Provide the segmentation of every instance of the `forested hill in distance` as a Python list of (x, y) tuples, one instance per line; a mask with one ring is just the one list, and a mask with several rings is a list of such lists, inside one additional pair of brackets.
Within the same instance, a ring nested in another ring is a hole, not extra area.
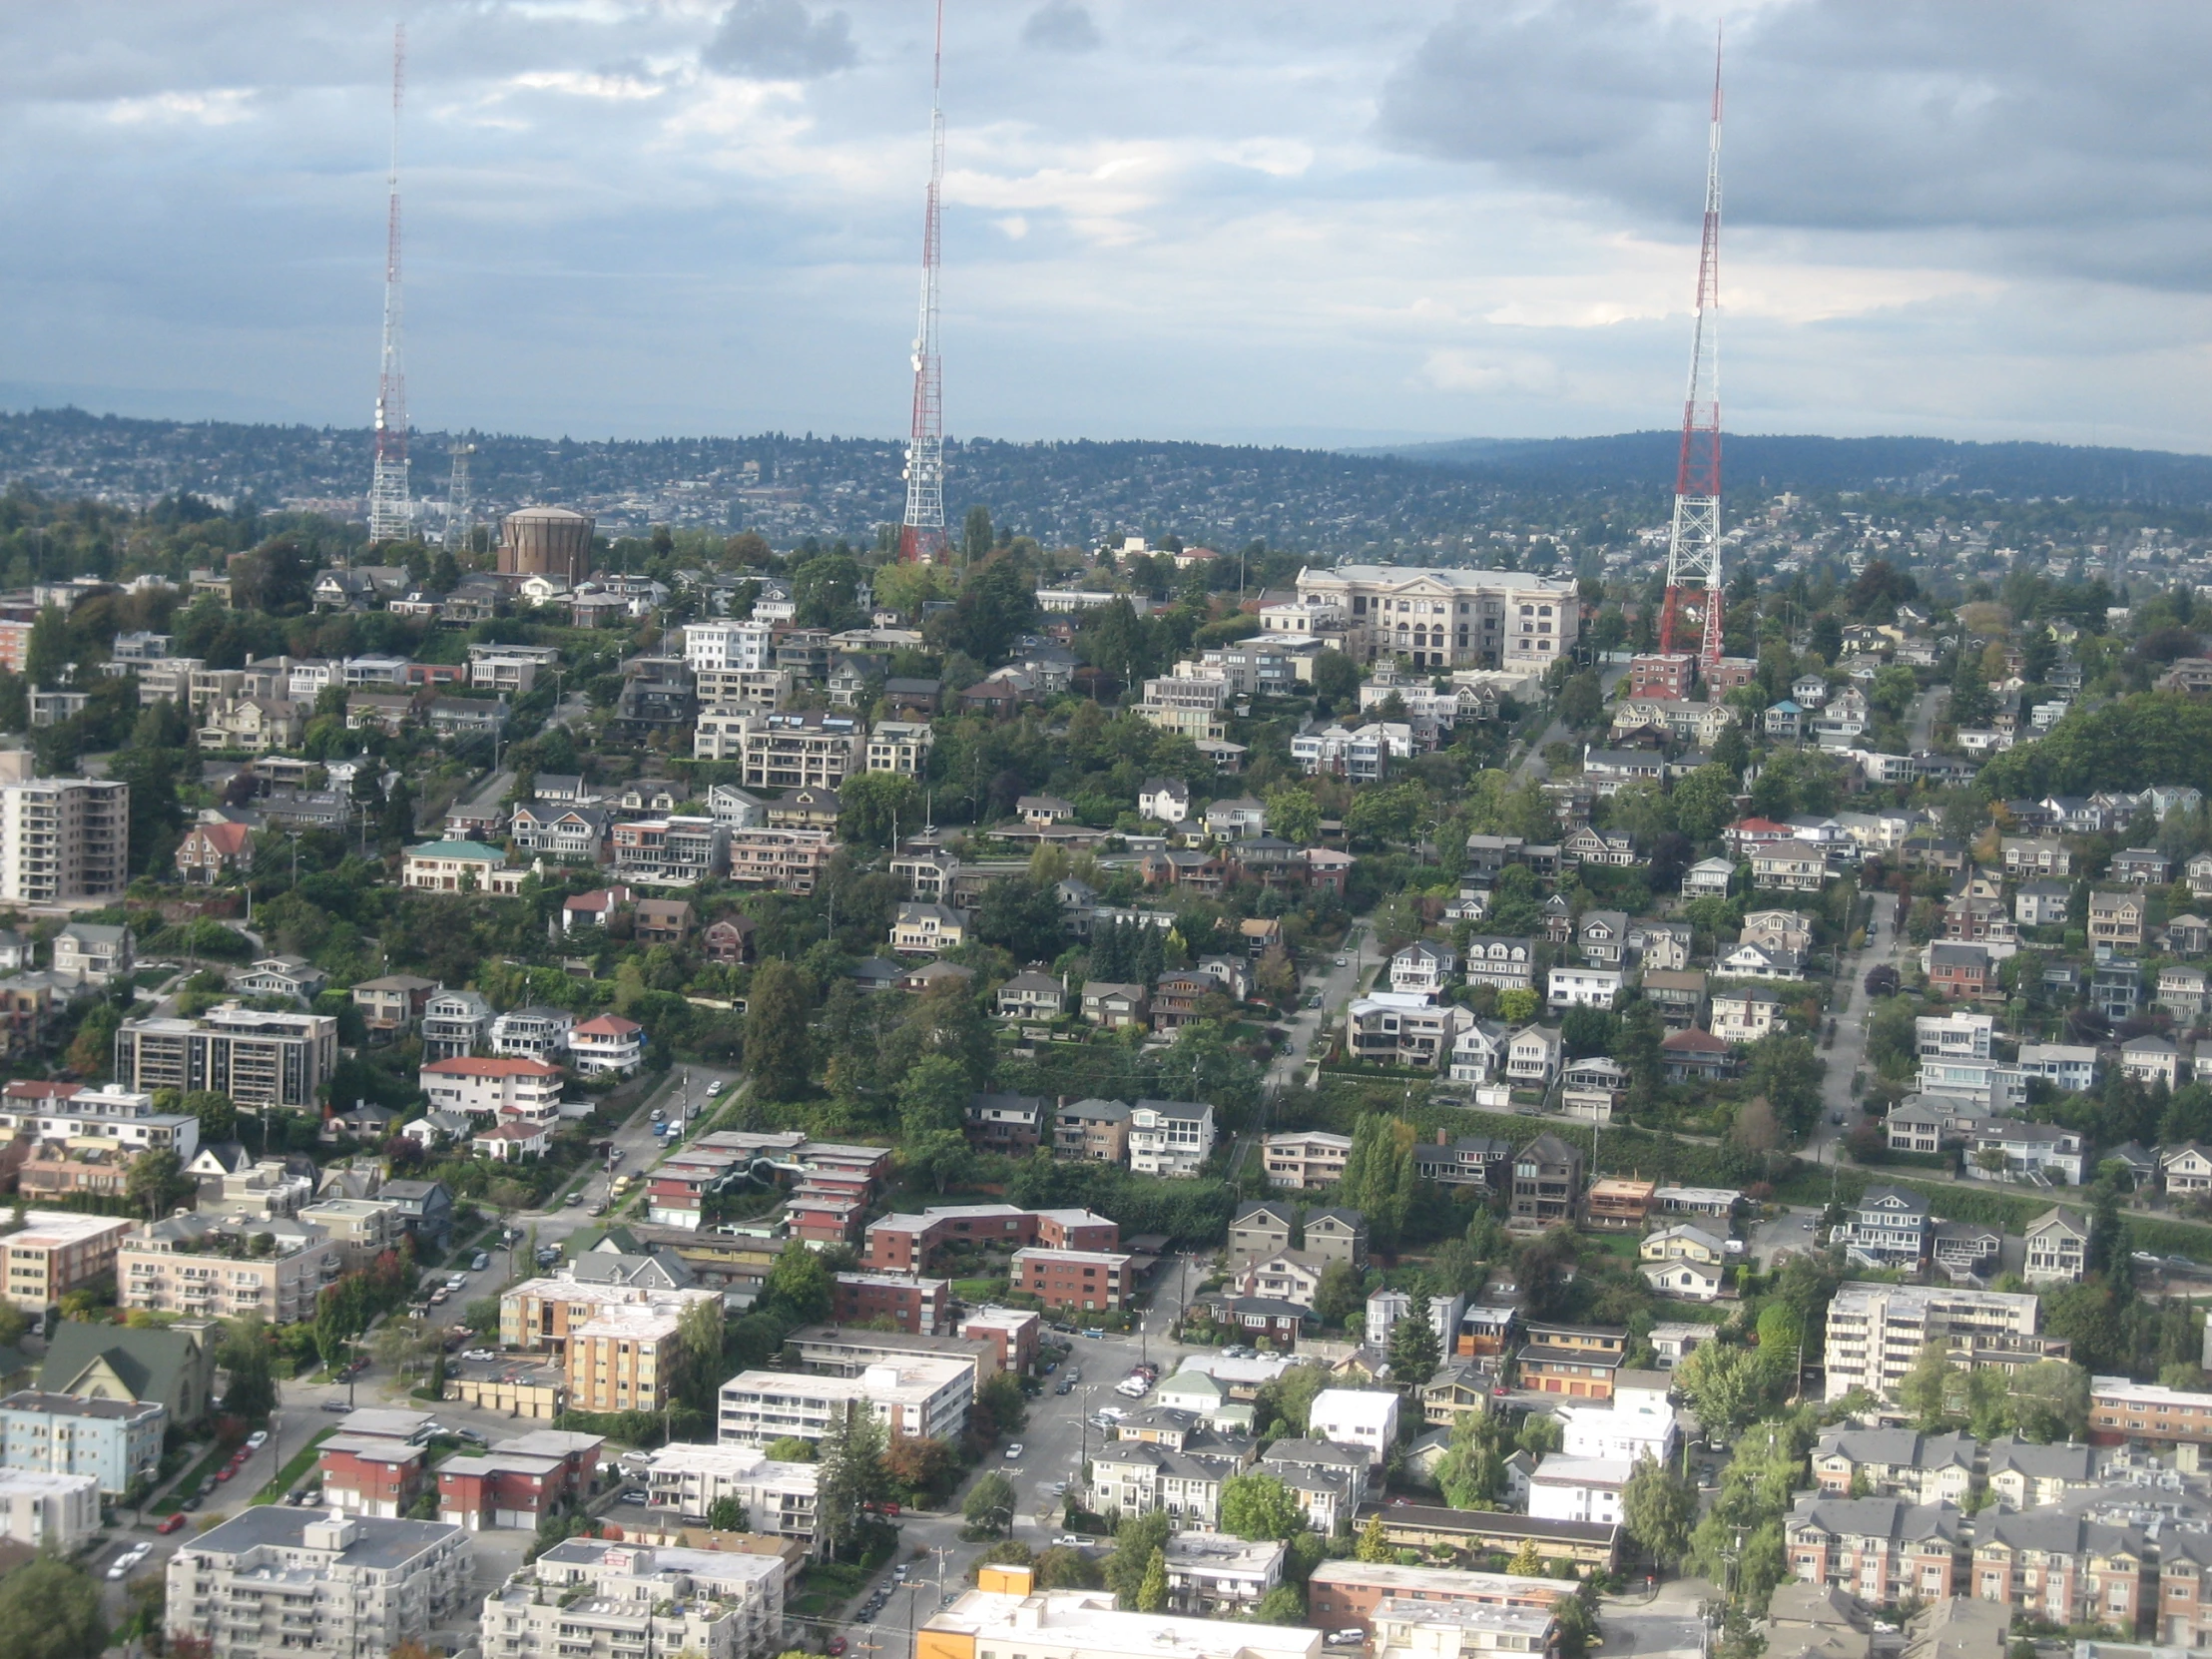
[[(1854, 491), (1915, 495), (1958, 495), (1982, 492), (2007, 500), (2064, 498), (2170, 506), (2212, 505), (2212, 455), (2029, 442), (1977, 443), (1919, 437), (1848, 437), (1724, 434), (1724, 485), (1734, 493), (1753, 488), (1811, 493)], [(1584, 490), (1672, 488), (1681, 436), (1675, 431), (1644, 431), (1597, 437), (1518, 440), (1479, 438), (1347, 451), (1363, 456), (1399, 458), (1495, 479), (1500, 485)]]

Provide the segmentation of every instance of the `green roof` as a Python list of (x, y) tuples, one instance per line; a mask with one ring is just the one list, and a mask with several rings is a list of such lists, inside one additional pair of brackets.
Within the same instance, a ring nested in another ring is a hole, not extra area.
[(84, 1375), (103, 1359), (136, 1400), (165, 1404), (173, 1421), (195, 1422), (213, 1402), (204, 1396), (212, 1382), (212, 1362), (192, 1333), (163, 1329), (140, 1329), (99, 1323), (64, 1321), (54, 1330), (38, 1385), (48, 1392), (74, 1393)]
[(490, 862), (503, 862), (505, 857), (503, 849), (481, 842), (458, 840), (441, 840), (408, 848), (407, 856), (414, 857), (472, 858)]

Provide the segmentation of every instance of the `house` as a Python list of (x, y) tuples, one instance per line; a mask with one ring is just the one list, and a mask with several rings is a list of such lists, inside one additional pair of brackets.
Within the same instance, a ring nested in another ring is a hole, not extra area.
[(1711, 999), (1710, 1035), (1732, 1043), (1752, 1043), (1767, 1035), (1782, 1018), (1782, 1001), (1772, 992), (1759, 987), (1716, 992)]
[(2030, 1285), (2080, 1282), (2086, 1270), (2087, 1230), (2061, 1209), (2054, 1208), (2026, 1226), (2023, 1276)]
[(1440, 996), (1449, 986), (1457, 966), (1456, 954), (1449, 949), (1418, 940), (1397, 951), (1389, 960), (1388, 969), (1389, 986), (1392, 991)]
[(680, 943), (689, 936), (694, 923), (694, 914), (689, 901), (662, 899), (640, 899), (634, 912), (634, 937), (641, 943)]
[(894, 953), (938, 955), (967, 943), (967, 912), (942, 904), (918, 902), (899, 904), (890, 933), (890, 947)]
[(1190, 794), (1187, 784), (1182, 779), (1153, 779), (1145, 781), (1138, 792), (1137, 805), (1140, 818), (1167, 824), (1181, 824), (1187, 821), (1190, 811)]
[(1849, 1261), (1861, 1266), (1917, 1272), (1928, 1256), (1933, 1223), (1925, 1200), (1912, 1193), (1886, 1186), (1869, 1187), (1853, 1210), (1850, 1219), (1835, 1229), (1837, 1241), (1845, 1244)]
[(995, 994), (995, 1009), (1000, 1018), (1056, 1018), (1061, 1014), (1064, 988), (1060, 980), (1036, 968), (1030, 968), (1014, 975), (1000, 984)]
[(2212, 1191), (2212, 1157), (2193, 1141), (2177, 1147), (2160, 1149), (2157, 1155), (2161, 1180), (2168, 1196), (2188, 1196)]
[(2031, 880), (2023, 883), (2014, 894), (2012, 919), (2021, 926), (2062, 926), (2066, 919), (2072, 889), (2066, 882), (2059, 880)]
[(1271, 1259), (1289, 1250), (1296, 1229), (1297, 1207), (1267, 1200), (1252, 1200), (1241, 1203), (1230, 1224), (1229, 1249), (1232, 1264), (1244, 1264)]
[(1558, 1072), (1561, 1048), (1560, 1032), (1557, 1028), (1532, 1025), (1511, 1033), (1507, 1041), (1505, 1070), (1508, 1080), (1519, 1085), (1547, 1088)]
[(1713, 857), (1702, 860), (1690, 866), (1682, 877), (1682, 891), (1685, 898), (1709, 896), (1727, 897), (1737, 875), (1737, 866), (1730, 858)]
[(1644, 1000), (1655, 1007), (1665, 1025), (1671, 1030), (1680, 1030), (1698, 1024), (1706, 1002), (1707, 975), (1697, 970), (1664, 970), (1651, 967), (1647, 964), (1641, 973), (1640, 984)]
[(187, 832), (175, 855), (175, 862), (181, 881), (211, 883), (249, 858), (252, 852), (252, 830), (246, 824), (218, 822), (194, 825)]
[(1522, 936), (1470, 935), (1466, 943), (1465, 977), (1469, 984), (1486, 984), (1500, 990), (1532, 987), (1535, 947), (1533, 938)]
[(127, 925), (103, 925), (74, 921), (65, 925), (54, 937), (52, 963), (54, 973), (86, 983), (102, 985), (132, 969), (134, 937)]
[(1551, 968), (1547, 977), (1547, 1005), (1554, 1010), (1578, 1007), (1612, 1008), (1621, 994), (1624, 980), (1624, 973), (1617, 968), (1561, 967)]
[(2212, 951), (2212, 920), (2192, 913), (2169, 918), (2165, 925), (2167, 945), (2174, 953), (2185, 957), (2202, 956)]
[(1661, 1043), (1663, 1069), (1668, 1082), (1716, 1081), (1726, 1076), (1731, 1068), (1733, 1051), (1730, 1042), (1694, 1027), (1672, 1032)]
[(2120, 1063), (2123, 1073), (2147, 1085), (2154, 1082), (2163, 1083), (2169, 1091), (2176, 1086), (2178, 1054), (2173, 1043), (2161, 1037), (2143, 1036), (2128, 1040), (2120, 1045)]
[(1108, 1030), (1149, 1024), (1149, 995), (1144, 985), (1101, 981), (1087, 981), (1082, 990), (1081, 1005), (1083, 1019)]
[(1332, 1185), (1341, 1180), (1353, 1140), (1348, 1136), (1322, 1131), (1297, 1131), (1267, 1136), (1263, 1143), (1264, 1166), (1271, 1186), (1291, 1190), (1306, 1190)]
[(1994, 965), (1985, 946), (1971, 943), (1934, 942), (1928, 946), (1928, 986), (1931, 995), (1962, 999), (1985, 1000), (2000, 994), (1995, 980)]
[(2160, 968), (2152, 1005), (2165, 1008), (2184, 1024), (2192, 1024), (2205, 1013), (2207, 1005), (2207, 984), (2205, 972), (2197, 968), (2179, 965), (2168, 965)]
[(710, 923), (701, 936), (701, 947), (710, 961), (730, 965), (736, 965), (752, 961), (755, 955), (754, 936), (758, 926), (750, 916), (735, 913)]
[(2027, 1123), (2005, 1117), (1985, 1120), (1971, 1136), (1964, 1172), (1970, 1178), (1997, 1180), (2031, 1179), (2036, 1185), (2048, 1185), (2056, 1181), (2077, 1185), (2081, 1180), (2085, 1158), (2084, 1140), (2078, 1133), (2056, 1125)]
[(2092, 949), (2102, 954), (2114, 951), (2140, 949), (2144, 942), (2145, 902), (2139, 894), (2127, 892), (2092, 891), (2089, 898), (2088, 935)]
[(573, 1027), (568, 1034), (569, 1049), (576, 1071), (585, 1076), (613, 1073), (623, 1075), (634, 1073), (642, 1064), (644, 1056), (644, 1032), (642, 1026), (618, 1015), (603, 1014)]
[(1629, 923), (1624, 911), (1594, 909), (1585, 912), (1580, 920), (1577, 933), (1577, 945), (1586, 964), (1601, 967), (1622, 967), (1627, 959)]
[(1562, 1325), (1531, 1322), (1527, 1327), (1527, 1341), (1514, 1360), (1521, 1388), (1580, 1399), (1611, 1400), (1626, 1351), (1627, 1333), (1624, 1328)]
[(1583, 1159), (1579, 1151), (1548, 1131), (1537, 1136), (1514, 1156), (1510, 1189), (1509, 1216), (1515, 1225), (1540, 1227), (1573, 1222), (1581, 1192)]
[(2110, 862), (2111, 879), (2132, 885), (2165, 885), (2171, 879), (2172, 861), (2166, 854), (2154, 848), (2131, 848), (2115, 853)]

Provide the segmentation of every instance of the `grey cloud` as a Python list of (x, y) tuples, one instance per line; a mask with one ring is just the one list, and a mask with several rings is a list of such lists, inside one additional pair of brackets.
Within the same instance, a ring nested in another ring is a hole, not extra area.
[(818, 79), (851, 67), (859, 60), (848, 16), (839, 10), (817, 17), (802, 0), (737, 0), (724, 15), (717, 32), (701, 54), (708, 67), (739, 76), (762, 79)]
[[(1996, 262), (2163, 284), (2202, 282), (2212, 251), (2212, 175), (2200, 166), (2212, 48), (2212, 11), (2162, 0), (2117, 8), (2076, 6), (2067, 0), (1987, 0), (1932, 8), (1903, 0), (1796, 0), (1729, 26), (1725, 198), (1730, 221), (1793, 230), (1950, 234), (1983, 242)], [(1465, 0), (1384, 82), (1379, 124), (1384, 139), (1415, 154), (1490, 165), (1506, 178), (1618, 205), (1648, 219), (1687, 225), (1698, 214), (1713, 41), (1710, 23), (1635, 0), (1553, 0), (1526, 10)]]
[(1023, 44), (1031, 48), (1070, 53), (1084, 53), (1097, 50), (1104, 42), (1087, 8), (1074, 0), (1048, 0), (1025, 23), (1022, 33)]

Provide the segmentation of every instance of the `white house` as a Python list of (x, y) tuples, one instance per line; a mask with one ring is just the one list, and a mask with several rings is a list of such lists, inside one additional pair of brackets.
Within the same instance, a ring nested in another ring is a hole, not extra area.
[(1613, 968), (1558, 966), (1548, 970), (1548, 1005), (1555, 1010), (1582, 1006), (1610, 1009), (1615, 1005), (1621, 990), (1624, 976), (1621, 970)]
[(1393, 1390), (1330, 1388), (1315, 1394), (1309, 1414), (1309, 1437), (1367, 1449), (1372, 1465), (1380, 1468), (1396, 1442), (1400, 1396)]
[(1631, 1464), (1611, 1459), (1576, 1457), (1555, 1453), (1546, 1455), (1531, 1475), (1528, 1513), (1535, 1518), (1616, 1524), (1622, 1520), (1621, 1492), (1634, 1470)]

